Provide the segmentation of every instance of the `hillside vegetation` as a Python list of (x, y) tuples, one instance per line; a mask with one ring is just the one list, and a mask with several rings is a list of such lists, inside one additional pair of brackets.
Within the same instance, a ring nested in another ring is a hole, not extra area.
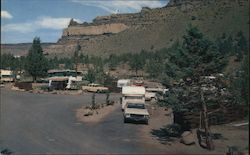
[[(44, 47), (44, 51), (52, 57), (56, 56), (61, 57), (66, 57), (74, 55), (73, 54), (78, 40), (82, 48), (81, 52), (90, 55), (108, 56), (111, 54), (134, 53), (138, 53), (142, 50), (153, 51), (169, 47), (177, 40), (181, 41), (186, 29), (189, 24), (195, 26), (211, 40), (215, 40), (224, 33), (235, 35), (240, 31), (244, 34), (247, 40), (249, 40), (249, 1), (247, 0), (236, 1), (232, 0), (203, 0), (205, 1), (196, 0), (180, 1), (172, 0), (166, 7), (154, 9), (144, 8), (141, 12), (133, 14), (122, 14), (112, 15), (105, 17), (98, 17), (92, 21), (94, 23), (89, 23), (79, 24), (84, 28), (90, 25), (97, 25), (116, 23), (123, 23), (129, 27), (127, 29), (121, 32), (113, 34), (105, 34), (85, 36), (80, 35), (68, 36), (62, 36), (57, 43)], [(20, 51), (22, 45), (13, 45), (11, 46), (1, 45), (1, 49), (2, 53), (8, 53), (10, 52), (18, 55), (20, 52), (27, 53), (30, 46), (27, 46)], [(73, 27), (69, 24), (69, 28)]]

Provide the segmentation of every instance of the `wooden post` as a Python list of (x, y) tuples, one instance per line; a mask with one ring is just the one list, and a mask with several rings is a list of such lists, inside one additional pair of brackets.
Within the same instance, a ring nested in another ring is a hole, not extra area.
[(205, 131), (206, 141), (207, 149), (212, 150), (214, 150), (214, 145), (212, 139), (210, 130), (208, 122), (207, 107), (206, 102), (205, 104), (203, 92), (201, 89), (201, 97), (203, 112), (203, 119)]
[(106, 93), (106, 104), (108, 105), (110, 103), (109, 99), (110, 93)]
[(95, 93), (93, 93), (92, 96), (92, 109), (95, 109)]

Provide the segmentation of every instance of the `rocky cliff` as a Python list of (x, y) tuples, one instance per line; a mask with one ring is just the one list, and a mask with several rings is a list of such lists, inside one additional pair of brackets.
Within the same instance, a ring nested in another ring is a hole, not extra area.
[(93, 26), (77, 26), (79, 25), (73, 26), (69, 26), (68, 28), (64, 29), (62, 37), (72, 36), (81, 36), (96, 35), (111, 34), (115, 34), (123, 31), (127, 29), (129, 27), (122, 23), (114, 23), (112, 24), (104, 24)]
[(56, 55), (61, 56), (68, 56), (72, 55), (75, 49), (77, 42), (79, 42), (83, 53), (106, 56), (112, 53), (140, 52), (142, 49), (152, 51), (160, 49), (165, 47), (169, 47), (176, 40), (181, 39), (188, 25), (191, 24), (196, 26), (211, 39), (215, 39), (223, 33), (232, 34), (242, 30), (246, 35), (246, 36), (249, 41), (249, 14), (249, 0), (171, 0), (166, 7), (153, 9), (145, 7), (138, 13), (130, 14), (113, 14), (109, 16), (101, 16), (97, 17), (90, 23), (78, 23), (75, 21), (71, 20), (69, 26), (63, 30), (62, 36), (57, 43), (49, 46), (44, 50), (52, 56)]

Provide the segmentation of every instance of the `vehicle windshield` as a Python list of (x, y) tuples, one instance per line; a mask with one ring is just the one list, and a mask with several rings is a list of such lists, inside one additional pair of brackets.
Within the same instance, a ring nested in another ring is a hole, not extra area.
[(145, 105), (140, 103), (128, 103), (127, 108), (132, 108), (141, 109), (145, 109)]
[(135, 99), (140, 100), (144, 97), (138, 96), (125, 96), (125, 99), (128, 100), (128, 99), (132, 100)]
[(3, 79), (4, 78), (13, 78), (15, 76), (13, 75), (1, 75)]

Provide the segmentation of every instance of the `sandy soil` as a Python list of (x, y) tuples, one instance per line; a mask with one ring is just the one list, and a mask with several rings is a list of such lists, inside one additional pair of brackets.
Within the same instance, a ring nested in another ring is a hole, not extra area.
[(94, 110), (93, 111), (93, 115), (88, 116), (84, 116), (84, 114), (85, 114), (89, 111), (91, 110), (84, 108), (86, 107), (82, 107), (76, 110), (76, 116), (79, 121), (87, 123), (97, 123), (104, 119), (107, 115), (111, 113), (115, 110), (121, 106), (117, 103), (116, 103), (113, 105), (106, 106), (106, 105), (102, 108)]
[[(151, 131), (159, 131), (160, 136), (160, 130), (163, 126), (171, 123), (170, 115), (168, 115), (169, 111), (166, 111), (165, 108), (157, 107), (155, 109), (149, 108), (149, 111), (151, 115), (150, 121), (148, 126), (143, 126), (141, 129), (141, 133), (140, 138), (142, 142), (143, 147), (152, 153), (173, 154), (225, 154), (228, 146), (235, 146), (241, 151), (247, 154), (249, 149), (249, 130), (248, 126), (242, 127), (233, 127), (230, 124), (213, 126), (211, 128), (212, 133), (219, 133), (223, 136), (221, 139), (213, 140), (215, 146), (215, 150), (209, 151), (200, 147), (195, 133), (196, 129), (192, 130), (195, 136), (196, 142), (194, 145), (187, 146), (179, 142), (181, 140), (178, 138), (173, 138), (172, 140), (159, 136), (153, 135)], [(157, 150), (157, 152), (154, 151)]]

